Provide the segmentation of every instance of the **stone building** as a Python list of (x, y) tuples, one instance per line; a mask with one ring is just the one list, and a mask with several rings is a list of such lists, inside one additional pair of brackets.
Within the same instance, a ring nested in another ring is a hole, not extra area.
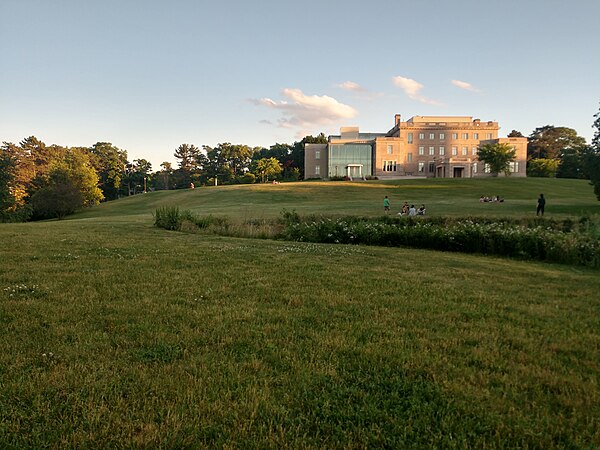
[(305, 149), (305, 179), (317, 178), (346, 177), (353, 179), (362, 179), (372, 176), (380, 178), (424, 177), (451, 178), (464, 178), (492, 176), (488, 166), (477, 159), (478, 146), (489, 143), (507, 143), (516, 150), (516, 157), (510, 166), (511, 176), (525, 177), (526, 173), (527, 138), (498, 138), (499, 127), (497, 122), (481, 120), (466, 116), (416, 116), (403, 123), (399, 115), (395, 115), (395, 126), (386, 133), (361, 133), (358, 127), (342, 127), (339, 135), (329, 136), (327, 144), (306, 144)]

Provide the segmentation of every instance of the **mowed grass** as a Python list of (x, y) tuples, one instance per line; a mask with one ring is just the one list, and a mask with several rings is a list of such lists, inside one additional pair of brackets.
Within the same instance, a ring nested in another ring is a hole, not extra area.
[[(509, 178), (491, 179), (423, 179), (392, 181), (346, 182), (309, 182), (206, 187), (181, 191), (163, 191), (145, 194), (106, 203), (96, 208), (79, 213), (75, 218), (100, 218), (104, 220), (135, 220), (146, 221), (148, 216), (158, 207), (167, 205), (184, 207), (198, 214), (209, 214), (239, 219), (257, 219), (277, 217), (283, 209), (294, 210), (301, 214), (319, 214), (376, 216), (383, 214), (383, 199), (386, 194), (391, 200), (393, 213), (398, 213), (404, 201), (417, 205), (426, 204), (428, 215), (455, 216), (485, 216), (494, 217), (535, 215), (538, 194), (543, 193), (547, 199), (546, 213), (550, 217), (561, 218), (600, 214), (600, 204), (594, 195), (592, 186), (585, 180), (529, 178)], [(506, 200), (502, 203), (479, 203), (480, 195), (494, 196), (499, 195)]]
[[(600, 277), (595, 270), (476, 256), (403, 249), (280, 242), (172, 232), (153, 228), (151, 212), (164, 198), (195, 211), (244, 218), (247, 204), (258, 204), (262, 195), (275, 195), (267, 188), (286, 188), (254, 210), (276, 217), (282, 208), (309, 209), (298, 197), (304, 195), (322, 211), (350, 213), (359, 207), (342, 208), (346, 201), (381, 215), (382, 191), (400, 189), (393, 183), (329, 186), (306, 183), (289, 186), (235, 187), (151, 194), (108, 204), (67, 221), (0, 225), (0, 445), (11, 448), (70, 447), (224, 447), (246, 448), (325, 447), (592, 448), (600, 446), (600, 295)], [(568, 208), (595, 207), (581, 188), (570, 203), (563, 185), (548, 200), (563, 192)], [(511, 205), (479, 205), (474, 207), (502, 207)], [(344, 196), (355, 188), (354, 199)]]

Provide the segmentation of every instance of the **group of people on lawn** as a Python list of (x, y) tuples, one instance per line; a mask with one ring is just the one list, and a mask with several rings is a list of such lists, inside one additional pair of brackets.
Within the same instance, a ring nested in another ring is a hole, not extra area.
[[(423, 203), (417, 210), (413, 204), (409, 206), (408, 202), (404, 202), (401, 210), (397, 215), (406, 216), (410, 216), (425, 215), (426, 211), (425, 205)], [(546, 201), (543, 194), (540, 195), (537, 201), (537, 206), (536, 215), (540, 215), (543, 216), (545, 207)], [(504, 198), (499, 196), (489, 197), (481, 195), (479, 202), (504, 202)], [(383, 202), (384, 210), (385, 214), (389, 214), (390, 210), (390, 201), (387, 195), (386, 195)]]
[(504, 202), (504, 198), (503, 198), (499, 196), (494, 196), (492, 197), (481, 195), (479, 201), (483, 203), (484, 202)]
[[(418, 209), (413, 205), (409, 206), (408, 202), (404, 202), (404, 203), (398, 215), (404, 216), (408, 216), (425, 215), (426, 211), (425, 205), (423, 203)], [(384, 198), (384, 210), (385, 214), (389, 214), (390, 210), (390, 201), (387, 195)]]

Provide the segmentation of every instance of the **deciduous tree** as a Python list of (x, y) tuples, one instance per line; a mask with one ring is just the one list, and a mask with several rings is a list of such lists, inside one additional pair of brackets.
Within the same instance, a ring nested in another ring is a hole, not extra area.
[(595, 120), (592, 125), (595, 131), (591, 144), (589, 148), (589, 152), (585, 155), (584, 160), (585, 160), (584, 169), (586, 171), (591, 183), (594, 187), (594, 191), (599, 201), (600, 199), (600, 110), (593, 116)]
[(90, 148), (91, 157), (91, 161), (98, 174), (99, 180), (99, 187), (107, 200), (112, 200), (118, 198), (123, 180), (125, 176), (125, 169), (127, 162), (127, 152), (119, 149), (115, 146), (108, 142), (98, 142)]
[(538, 158), (555, 159), (559, 159), (564, 151), (570, 149), (576, 149), (586, 145), (585, 139), (577, 134), (576, 130), (565, 127), (556, 127), (549, 125), (542, 127), (536, 128), (528, 138), (528, 144), (527, 151), (529, 160)]
[(97, 205), (103, 198), (102, 192), (98, 187), (98, 176), (91, 163), (89, 153), (84, 149), (65, 149), (64, 159), (51, 165), (45, 184), (34, 193), (31, 198), (34, 217), (42, 219), (56, 217), (60, 219), (80, 208)]
[(488, 165), (493, 176), (496, 176), (502, 172), (506, 175), (510, 175), (510, 162), (514, 161), (516, 154), (516, 150), (507, 143), (497, 143), (493, 144), (484, 144), (479, 147), (478, 154), (478, 159)]
[(559, 166), (560, 161), (557, 159), (538, 158), (530, 161), (527, 170), (527, 175), (531, 177), (555, 177)]
[(268, 180), (270, 176), (274, 176), (279, 174), (283, 171), (281, 165), (277, 159), (273, 157), (268, 158), (263, 158), (258, 161), (257, 160), (255, 172), (257, 176), (260, 176), (263, 183)]

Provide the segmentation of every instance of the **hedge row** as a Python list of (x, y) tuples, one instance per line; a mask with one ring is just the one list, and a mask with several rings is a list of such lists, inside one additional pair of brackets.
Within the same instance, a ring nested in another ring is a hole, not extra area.
[(568, 220), (559, 222), (542, 220), (522, 221), (511, 219), (498, 220), (467, 218), (469, 219), (421, 218), (380, 218), (376, 219), (348, 217), (343, 218), (311, 217), (302, 219), (293, 213), (284, 213), (285, 228), (281, 237), (289, 240), (320, 243), (332, 243), (411, 247), (416, 248), (504, 256), (526, 259), (600, 267), (600, 242), (592, 229), (584, 224)]

